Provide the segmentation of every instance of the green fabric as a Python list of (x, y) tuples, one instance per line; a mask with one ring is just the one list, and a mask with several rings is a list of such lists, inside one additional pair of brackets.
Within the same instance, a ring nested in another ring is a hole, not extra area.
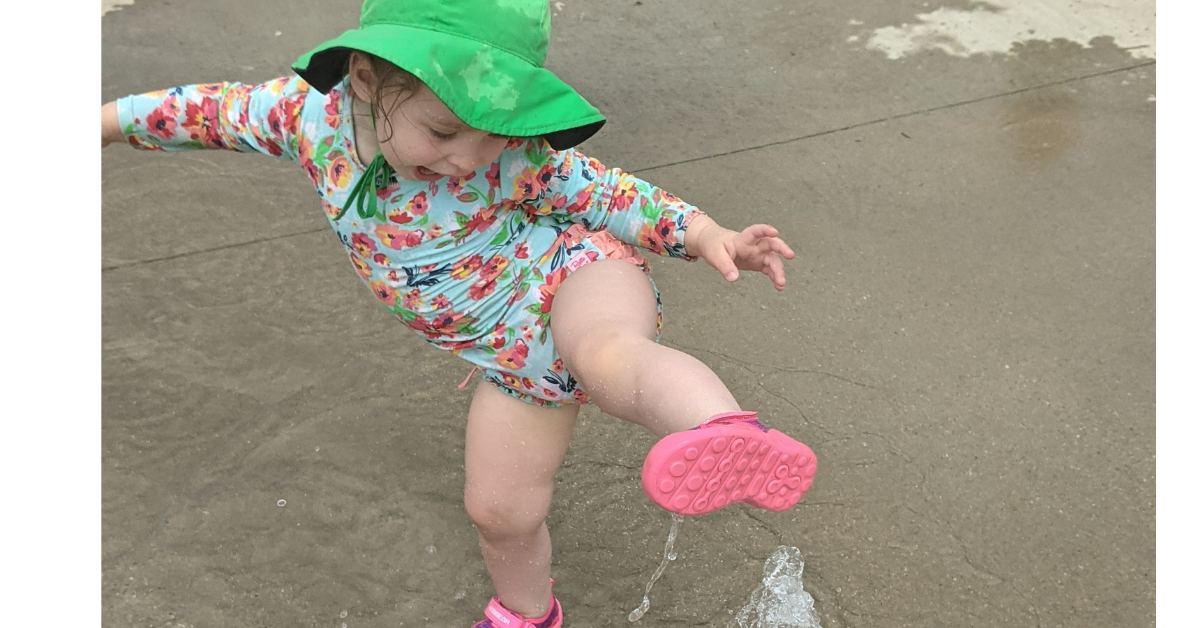
[(548, 0), (365, 0), (359, 27), (323, 44), (301, 57), (292, 68), (313, 87), (325, 93), (342, 80), (350, 49), (374, 54), (419, 77), (465, 124), (491, 133), (522, 137), (545, 136), (555, 148), (566, 148), (593, 134), (604, 123), (604, 116), (577, 93), (543, 66), (549, 41), (550, 17)]

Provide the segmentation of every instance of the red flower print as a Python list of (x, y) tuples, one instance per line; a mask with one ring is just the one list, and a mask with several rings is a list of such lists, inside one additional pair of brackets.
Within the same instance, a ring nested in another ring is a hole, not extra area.
[(387, 213), (387, 219), (391, 222), (398, 224), (406, 224), (413, 221), (413, 216), (407, 212), (397, 209), (395, 209)]
[(480, 300), (488, 296), (494, 292), (497, 285), (496, 279), (481, 279), (472, 285), (468, 292), (469, 298), (476, 301)]
[(523, 377), (520, 382), (521, 386), (527, 390), (531, 391), (535, 390), (537, 386), (535, 382), (531, 378)]
[(559, 359), (556, 359), (552, 366), (553, 372), (558, 373), (562, 373), (564, 369), (564, 365), (560, 357)]
[(670, 247), (676, 246), (676, 239), (674, 233), (674, 222), (666, 217), (661, 217), (653, 228), (648, 225), (644, 226), (638, 235), (638, 244), (648, 250), (658, 254), (663, 254)]
[(566, 208), (566, 213), (569, 214), (583, 213), (589, 208), (595, 188), (595, 184), (590, 184), (583, 190), (577, 194), (573, 203)]
[(500, 184), (499, 179), (499, 162), (494, 162), (485, 174), (485, 178), (489, 185), (489, 189), (494, 189), (499, 188)]
[(202, 99), (199, 103), (188, 101), (182, 126), (192, 140), (198, 140), (207, 146), (223, 147), (224, 146), (217, 129), (218, 109), (216, 101), (207, 97)]
[(636, 186), (636, 179), (627, 175), (621, 173), (617, 185), (613, 191), (609, 206), (610, 211), (623, 211), (629, 209), (636, 198), (638, 193)]
[(491, 348), (495, 350), (499, 350), (505, 346), (506, 340), (502, 334), (498, 336), (494, 336), (488, 343)]
[(321, 203), (322, 207), (325, 212), (330, 218), (334, 218), (340, 211), (340, 209), (332, 204), (326, 201), (322, 200)]
[(553, 300), (557, 290), (567, 273), (566, 266), (554, 271), (547, 275), (545, 283), (539, 286), (540, 296), (540, 314), (547, 314), (551, 311)]
[(225, 83), (214, 83), (210, 84), (202, 84), (193, 86), (199, 94), (206, 96), (213, 96), (218, 95), (225, 89), (226, 85)]
[(386, 283), (381, 281), (373, 281), (368, 284), (372, 291), (379, 300), (389, 307), (394, 307), (397, 295), (394, 289)]
[(447, 309), (451, 307), (451, 301), (443, 294), (438, 294), (432, 299), (431, 303), (434, 308), (441, 310)]
[(174, 96), (171, 96), (161, 105), (148, 114), (146, 122), (148, 129), (152, 134), (164, 139), (170, 139), (174, 137), (177, 123), (176, 116), (178, 113), (178, 107)]
[(497, 255), (492, 257), (481, 267), (480, 278), (485, 281), (490, 281), (500, 276), (508, 266), (510, 262), (507, 258)]
[(528, 346), (523, 340), (518, 339), (510, 349), (498, 353), (496, 359), (496, 363), (499, 367), (510, 371), (519, 369), (525, 367), (525, 361), (528, 356), (529, 351)]
[(413, 197), (407, 204), (405, 210), (416, 216), (423, 216), (426, 212), (428, 208), (427, 196), (425, 192), (420, 192)]
[[(376, 265), (381, 266), (385, 266), (389, 265), (390, 261), (386, 255), (382, 253), (376, 253), (372, 258)], [(391, 271), (389, 272), (393, 273), (396, 271)]]
[(417, 308), (422, 307), (425, 303), (421, 296), (420, 290), (415, 288), (403, 294), (402, 302), (402, 306), (404, 309), (413, 310)]
[(367, 234), (359, 232), (352, 234), (351, 241), (353, 247), (360, 256), (365, 257), (369, 257), (377, 248), (375, 244)]
[(418, 316), (408, 324), (411, 328), (426, 335), (427, 338), (436, 339), (440, 337), (451, 336), (468, 328), (478, 320), (468, 315), (457, 313), (451, 309), (428, 320), (422, 317)]
[(476, 232), (481, 232), (487, 229), (496, 219), (495, 215), (500, 206), (494, 205), (479, 211), (473, 215), (463, 224), (462, 228), (455, 232), (456, 238), (460, 239), (465, 238)]
[(528, 259), (529, 255), (529, 249), (526, 243), (522, 242), (515, 248), (514, 253), (514, 257), (518, 259)]
[(466, 279), (472, 275), (482, 267), (483, 261), (481, 255), (476, 254), (468, 258), (460, 260), (453, 265), (450, 275), (453, 279), (460, 280)]
[(523, 338), (528, 341), (533, 339), (533, 332), (532, 328), (528, 325), (522, 325), (520, 329), (521, 334)]
[[(394, 283), (399, 283), (401, 280), (400, 273), (397, 269), (393, 269), (388, 271), (387, 276), (388, 280)], [(388, 262), (381, 262), (380, 265), (386, 265)]]
[(364, 280), (369, 280), (371, 276), (371, 271), (369, 265), (363, 260), (351, 253), (350, 256), (351, 260), (354, 265), (357, 272)]
[(597, 178), (605, 176), (607, 168), (603, 163), (593, 158), (587, 158), (587, 163), (586, 167), (594, 172)]
[(510, 388), (514, 388), (515, 389), (520, 388), (521, 383), (519, 379), (515, 376), (507, 373), (501, 373), (501, 377), (504, 384)]
[(435, 224), (430, 227), (429, 233), (429, 237), (435, 239), (441, 237), (443, 234), (444, 230), (441, 224)]

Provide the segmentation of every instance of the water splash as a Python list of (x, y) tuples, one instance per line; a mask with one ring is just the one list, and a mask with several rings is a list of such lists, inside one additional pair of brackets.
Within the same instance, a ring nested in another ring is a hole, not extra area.
[(656, 580), (661, 576), (669, 562), (676, 560), (677, 554), (672, 550), (677, 534), (679, 524), (684, 518), (677, 514), (672, 514), (672, 522), (664, 550), (663, 558), (658, 567), (650, 579), (646, 587), (642, 604), (628, 615), (628, 621), (636, 622), (642, 618), (648, 610), (650, 603), (648, 595)]
[(796, 547), (780, 546), (767, 560), (763, 569), (764, 577), (761, 584), (753, 591), (749, 603), (727, 624), (727, 628), (821, 628), (815, 611), (813, 597), (803, 589), (801, 578), (805, 562)]

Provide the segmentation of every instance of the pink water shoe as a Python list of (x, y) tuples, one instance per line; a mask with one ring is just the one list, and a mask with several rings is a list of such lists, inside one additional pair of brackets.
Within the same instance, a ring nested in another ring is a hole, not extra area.
[(776, 430), (769, 430), (758, 422), (756, 413), (739, 411), (714, 416), (693, 429), (668, 435), (654, 445), (644, 461), (641, 478), (644, 491), (653, 502), (669, 512), (684, 515), (703, 515), (735, 502), (745, 502), (756, 507), (779, 512), (793, 507), (811, 486), (817, 465), (813, 452), (805, 445)]
[(475, 624), (472, 628), (561, 628), (563, 624), (563, 619), (561, 607), (557, 598), (551, 595), (549, 609), (543, 617), (534, 619), (527, 619), (503, 606), (497, 597), (492, 597), (485, 609), (485, 619)]

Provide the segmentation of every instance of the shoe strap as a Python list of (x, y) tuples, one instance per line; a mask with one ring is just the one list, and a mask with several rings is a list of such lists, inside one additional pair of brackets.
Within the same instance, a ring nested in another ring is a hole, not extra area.
[(698, 427), (702, 427), (714, 424), (746, 423), (757, 422), (757, 413), (749, 411), (735, 411), (715, 415), (701, 423)]

